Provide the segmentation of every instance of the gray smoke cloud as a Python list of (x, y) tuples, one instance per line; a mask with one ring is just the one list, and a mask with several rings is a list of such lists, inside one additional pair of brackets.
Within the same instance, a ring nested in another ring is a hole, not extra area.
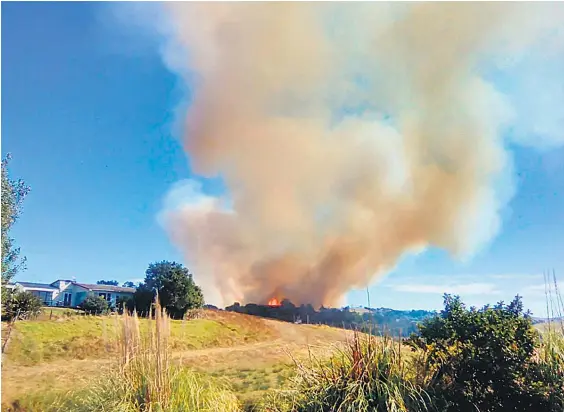
[(500, 212), (514, 193), (510, 144), (553, 146), (564, 144), (564, 82), (560, 76), (564, 46), (564, 10), (561, 4), (511, 3), (396, 3), (328, 4), (299, 3), (168, 3), (165, 10), (168, 45), (163, 54), (170, 66), (191, 84), (191, 101), (184, 120), (184, 146), (195, 174), (205, 177), (221, 177), (229, 191), (226, 199), (203, 195), (195, 182), (181, 184), (170, 192), (162, 219), (173, 242), (183, 251), (210, 302), (228, 304), (234, 301), (264, 303), (273, 297), (317, 305), (337, 305), (349, 289), (363, 287), (391, 269), (402, 256), (436, 245), (461, 258), (470, 257), (494, 237), (500, 227)]

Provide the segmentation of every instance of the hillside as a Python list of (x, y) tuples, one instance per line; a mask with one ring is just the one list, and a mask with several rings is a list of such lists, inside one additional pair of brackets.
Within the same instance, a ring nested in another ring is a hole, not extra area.
[[(280, 386), (291, 373), (293, 366), (289, 353), (298, 358), (307, 355), (309, 346), (318, 355), (329, 353), (336, 343), (344, 341), (347, 335), (346, 331), (325, 326), (295, 324), (222, 311), (207, 311), (203, 312), (200, 318), (186, 321), (171, 321), (171, 341), (175, 361), (209, 375), (226, 378), (243, 398), (251, 397), (267, 389)], [(2, 404), (7, 405), (26, 396), (45, 395), (85, 386), (112, 365), (112, 353), (117, 350), (115, 340), (119, 320), (115, 317), (82, 317), (77, 315), (48, 320), (22, 321), (17, 323), (3, 361), (2, 370)], [(142, 319), (141, 326), (148, 321)]]
[(356, 308), (346, 307), (341, 309), (321, 307), (318, 311), (310, 305), (296, 306), (288, 300), (283, 300), (280, 305), (268, 305), (248, 304), (243, 306), (237, 303), (227, 307), (226, 311), (248, 314), (266, 318), (282, 320), (288, 322), (298, 322), (312, 324), (320, 324), (347, 329), (370, 330), (372, 333), (406, 337), (417, 331), (417, 324), (426, 318), (433, 316), (436, 312), (421, 310), (411, 310), (407, 311), (384, 308)]

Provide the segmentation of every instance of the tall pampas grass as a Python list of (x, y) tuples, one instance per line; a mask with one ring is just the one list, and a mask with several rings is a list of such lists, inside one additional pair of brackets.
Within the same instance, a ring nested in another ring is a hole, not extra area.
[(118, 330), (117, 349), (117, 357), (112, 367), (91, 385), (88, 389), (68, 393), (62, 397), (58, 397), (47, 406), (44, 401), (30, 399), (29, 409), (24, 410), (95, 412), (96, 411), (117, 412), (190, 412), (194, 411), (211, 412), (241, 412), (240, 402), (227, 384), (207, 378), (181, 366), (172, 360), (172, 349), (170, 343), (170, 318), (160, 305), (158, 297), (155, 301), (153, 315), (149, 320), (147, 328), (141, 327), (138, 314), (125, 312), (115, 319)]
[(369, 334), (355, 332), (343, 347), (338, 349), (328, 361), (320, 361), (311, 356), (308, 363), (297, 362), (298, 374), (292, 389), (273, 393), (261, 403), (259, 410), (268, 411), (334, 411), (343, 412), (347, 411), (364, 412), (416, 412), (429, 410), (431, 399), (424, 389), (428, 382), (427, 371), (419, 368), (415, 358), (402, 353), (401, 341), (396, 341), (388, 336), (377, 337)]

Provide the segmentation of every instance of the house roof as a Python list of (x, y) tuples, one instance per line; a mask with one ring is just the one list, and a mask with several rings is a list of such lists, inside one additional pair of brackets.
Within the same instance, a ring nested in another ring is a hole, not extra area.
[(18, 282), (20, 281), (14, 283), (17, 285), (20, 285), (25, 288), (30, 289), (44, 289), (56, 291), (58, 289), (48, 284), (37, 283), (29, 282)]
[(90, 284), (86, 284), (74, 282), (76, 285), (92, 291), (112, 292), (121, 293), (133, 293), (137, 290), (135, 288), (123, 287), (110, 285)]

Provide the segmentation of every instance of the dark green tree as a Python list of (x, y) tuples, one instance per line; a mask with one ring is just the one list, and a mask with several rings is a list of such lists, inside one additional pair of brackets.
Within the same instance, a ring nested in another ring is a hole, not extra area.
[(132, 312), (134, 307), (133, 299), (132, 297), (124, 296), (120, 296), (116, 298), (116, 310), (117, 310), (119, 314), (123, 314), (124, 309), (129, 310), (127, 311)]
[(85, 299), (79, 306), (82, 309), (87, 313), (94, 315), (98, 315), (104, 313), (106, 313), (109, 309), (109, 305), (107, 301), (103, 297), (94, 295), (95, 294), (89, 294)]
[(100, 280), (96, 282), (96, 283), (100, 285), (105, 285), (118, 286), (118, 281), (114, 280)]
[(1, 237), (2, 247), (1, 256), (2, 260), (1, 267), (2, 285), (4, 285), (12, 279), (18, 271), (25, 269), (25, 257), (20, 257), (20, 248), (16, 247), (14, 243), (14, 239), (9, 236), (10, 230), (19, 217), (22, 211), (23, 202), (30, 190), (23, 180), (12, 180), (9, 176), (8, 165), (11, 158), (10, 153), (2, 160), (1, 169)]
[(134, 287), (136, 287), (134, 283), (130, 281), (127, 281), (123, 283), (122, 287), (136, 288)]
[(142, 283), (137, 288), (133, 296), (133, 299), (127, 302), (126, 304), (129, 311), (135, 310), (141, 316), (147, 316), (152, 312), (150, 312), (155, 298), (155, 294), (154, 290), (150, 289), (146, 284)]
[(150, 290), (154, 296), (158, 292), (159, 300), (162, 307), (166, 309), (167, 313), (174, 318), (179, 318), (183, 317), (187, 310), (203, 307), (204, 301), (203, 295), (200, 287), (195, 284), (192, 276), (187, 269), (180, 264), (175, 262), (162, 261), (150, 264), (146, 272), (144, 287), (138, 289), (138, 296), (142, 295), (146, 296), (146, 290)]
[(487, 306), (480, 309), (466, 307), (457, 296), (444, 295), (444, 310), (438, 315), (422, 322), (419, 326), (420, 336), (413, 335), (407, 343), (413, 347), (422, 349), (426, 353), (430, 370), (434, 372), (434, 382), (433, 389), (441, 411), (472, 412), (533, 411), (562, 411), (564, 407), (559, 397), (562, 393), (562, 381), (555, 384), (544, 379), (534, 356), (539, 344), (539, 336), (533, 327), (530, 316), (523, 312), (523, 306), (519, 295), (508, 305), (501, 302), (493, 307)]

